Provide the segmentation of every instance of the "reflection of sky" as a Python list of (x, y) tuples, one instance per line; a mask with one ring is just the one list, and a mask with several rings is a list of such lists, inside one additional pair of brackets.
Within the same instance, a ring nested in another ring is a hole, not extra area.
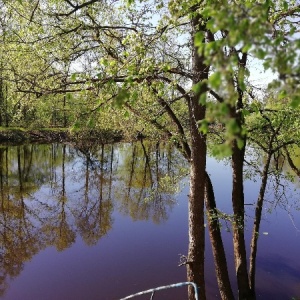
[[(132, 221), (129, 216), (123, 215), (116, 210), (112, 214), (113, 228), (93, 246), (88, 247), (81, 238), (77, 237), (76, 243), (69, 248), (61, 252), (57, 252), (54, 247), (47, 248), (34, 256), (30, 262), (25, 263), (24, 268), (20, 275), (10, 282), (10, 287), (3, 299), (9, 300), (18, 299), (28, 300), (37, 299), (50, 300), (73, 299), (116, 299), (145, 289), (186, 280), (185, 267), (178, 267), (179, 255), (187, 253), (188, 241), (187, 206), (188, 183), (177, 197), (178, 203), (169, 214), (169, 219), (161, 224), (154, 224), (150, 221)], [(300, 295), (300, 264), (298, 257), (300, 246), (300, 234), (295, 227), (300, 228), (299, 211), (294, 211), (291, 206), (291, 216), (280, 206), (271, 214), (264, 210), (261, 232), (268, 233), (260, 235), (258, 255), (257, 282), (258, 299), (290, 299)], [(231, 213), (231, 177), (230, 164), (225, 165), (211, 158), (208, 161), (208, 171), (211, 175), (218, 207), (228, 213)], [(80, 161), (77, 157), (78, 162), (74, 166), (73, 162), (66, 163), (65, 170), (67, 175), (66, 182), (68, 198), (68, 213), (72, 214), (82, 195), (85, 177), (80, 175)], [(208, 237), (207, 240), (207, 267), (208, 299), (218, 299), (214, 267)], [(231, 233), (222, 230), (227, 253), (230, 276), (235, 287)], [(256, 200), (259, 181), (255, 183), (247, 180), (245, 185), (246, 203), (252, 203)], [(185, 299), (185, 289), (164, 296), (163, 299)], [(246, 232), (247, 245), (251, 234), (252, 218), (248, 217)], [(45, 200), (50, 191), (46, 189), (37, 193), (39, 199)], [(253, 214), (253, 206), (246, 206), (248, 216)], [(272, 192), (268, 191), (268, 200), (272, 200)], [(57, 176), (62, 176), (58, 171)], [(269, 204), (268, 208), (274, 207)]]

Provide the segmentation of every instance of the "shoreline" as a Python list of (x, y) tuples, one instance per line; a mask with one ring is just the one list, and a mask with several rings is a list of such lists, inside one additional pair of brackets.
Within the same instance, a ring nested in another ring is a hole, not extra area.
[(13, 128), (0, 128), (0, 144), (13, 144), (34, 143), (43, 143), (62, 142), (60, 143), (69, 142), (77, 142), (86, 140), (91, 141), (98, 143), (107, 143), (118, 142), (123, 140), (123, 136), (121, 132), (117, 131), (100, 131), (92, 130), (72, 131), (67, 128), (55, 128), (35, 129)]

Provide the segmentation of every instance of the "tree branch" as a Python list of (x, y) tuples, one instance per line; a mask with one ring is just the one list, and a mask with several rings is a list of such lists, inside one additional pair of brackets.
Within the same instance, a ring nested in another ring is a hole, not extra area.
[(80, 10), (80, 9), (93, 4), (97, 2), (101, 2), (103, 0), (91, 0), (83, 3), (79, 5), (77, 4), (73, 4), (71, 1), (67, 0), (63, 0), (69, 5), (70, 5), (73, 9), (66, 13), (60, 13), (55, 15), (60, 16), (69, 16), (76, 12), (76, 11)]

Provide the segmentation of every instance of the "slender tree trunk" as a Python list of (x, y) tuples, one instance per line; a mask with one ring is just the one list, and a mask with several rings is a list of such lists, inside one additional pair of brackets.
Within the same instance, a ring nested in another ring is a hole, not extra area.
[(214, 257), (217, 280), (219, 288), (220, 295), (222, 300), (230, 300), (234, 299), (228, 272), (226, 257), (220, 229), (220, 226), (213, 188), (211, 180), (208, 174), (206, 172), (205, 185), (205, 201), (207, 213), (207, 220), (210, 238), (211, 243)]
[(4, 206), (4, 170), (4, 153), (5, 149), (0, 149), (0, 184), (1, 206), (1, 210), (4, 214), (5, 207)]
[(236, 140), (234, 140), (233, 145), (232, 163), (233, 177), (232, 201), (234, 217), (232, 226), (233, 228), (233, 237), (234, 255), (236, 274), (238, 286), (240, 300), (245, 299), (254, 299), (253, 293), (252, 295), (249, 284), (247, 266), (247, 260), (245, 243), (244, 232), (244, 199), (243, 176), (243, 166), (244, 162), (245, 146), (241, 149), (238, 146)]
[(2, 63), (0, 66), (0, 126), (4, 125), (3, 124), (3, 116), (4, 100), (4, 96), (3, 89), (4, 91), (4, 86), (3, 86), (4, 84), (2, 76), (2, 72), (1, 67), (2, 69)]
[(4, 97), (5, 103), (5, 121), (6, 127), (9, 127), (9, 121), (8, 106), (8, 87), (6, 84), (5, 89), (5, 93)]
[(66, 108), (66, 97), (64, 94), (63, 99), (63, 125), (65, 129), (67, 125), (67, 121)]

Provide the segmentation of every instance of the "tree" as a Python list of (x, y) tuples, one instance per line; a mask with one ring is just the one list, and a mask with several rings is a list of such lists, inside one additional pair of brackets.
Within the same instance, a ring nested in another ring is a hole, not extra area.
[[(188, 279), (200, 285), (200, 298), (205, 300), (204, 251), (204, 200), (206, 195), (207, 212), (214, 212), (216, 208), (213, 199), (213, 188), (206, 170), (207, 135), (210, 123), (219, 122), (225, 128), (223, 144), (214, 146), (214, 152), (231, 157), (233, 176), (232, 202), (233, 214), (232, 222), (235, 268), (240, 299), (255, 299), (255, 293), (249, 281), (244, 233), (244, 205), (243, 176), (245, 156), (248, 139), (246, 116), (253, 113), (253, 102), (257, 96), (253, 96), (254, 87), (251, 83), (251, 58), (258, 61), (278, 76), (270, 86), (276, 91), (279, 98), (289, 95), (291, 107), (297, 107), (300, 101), (299, 90), (299, 42), (295, 36), (299, 26), (299, 1), (192, 1), (142, 1), (138, 3), (118, 1), (110, 3), (95, 0), (87, 1), (58, 0), (54, 1), (2, 1), (15, 17), (11, 39), (7, 42), (13, 50), (19, 47), (18, 51), (29, 52), (23, 62), (12, 61), (10, 70), (14, 74), (16, 91), (39, 96), (52, 94), (56, 95), (70, 93), (83, 98), (93, 92), (98, 102), (94, 104), (93, 111), (113, 102), (145, 122), (145, 127), (149, 124), (172, 139), (190, 162), (189, 227), (189, 248), (186, 262)], [(219, 277), (220, 292), (223, 299), (233, 299), (228, 277)], [(213, 242), (218, 238), (218, 216), (209, 228)], [(23, 64), (34, 57), (34, 62), (30, 69), (24, 71)], [(29, 24), (30, 30), (19, 30), (20, 24)], [(222, 255), (216, 244), (214, 248), (215, 256)], [(66, 61), (71, 62), (68, 72), (63, 68)], [(193, 292), (189, 291), (190, 299)]]

